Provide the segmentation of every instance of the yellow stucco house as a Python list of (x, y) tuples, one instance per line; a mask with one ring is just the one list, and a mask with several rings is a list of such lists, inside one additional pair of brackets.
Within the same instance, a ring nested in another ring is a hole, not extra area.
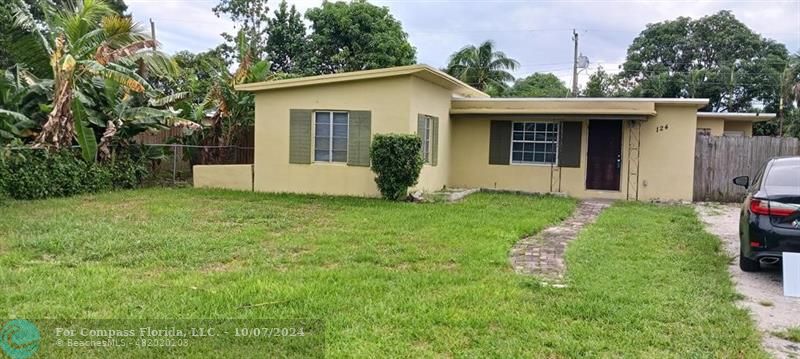
[(198, 187), (219, 187), (268, 192), (287, 192), (365, 196), (379, 196), (369, 164), (368, 150), (372, 136), (381, 133), (412, 133), (422, 136), (425, 161), (416, 189), (430, 191), (456, 187), (563, 193), (576, 197), (642, 200), (692, 200), (694, 150), (696, 134), (751, 136), (753, 122), (768, 120), (772, 114), (737, 114), (697, 113), (708, 103), (706, 99), (618, 98), (493, 98), (438, 70), (426, 65), (408, 66), (239, 85), (237, 90), (255, 92), (255, 157), (253, 165), (195, 166), (193, 183)]

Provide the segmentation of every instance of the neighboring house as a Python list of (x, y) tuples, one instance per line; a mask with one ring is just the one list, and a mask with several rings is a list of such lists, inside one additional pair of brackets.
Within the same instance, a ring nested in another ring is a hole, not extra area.
[(224, 187), (269, 192), (287, 192), (367, 196), (379, 196), (369, 164), (369, 148), (372, 135), (383, 133), (416, 133), (422, 137), (425, 161), (416, 190), (433, 191), (448, 187), (483, 188), (532, 192), (558, 192), (581, 198), (587, 197), (651, 200), (692, 200), (695, 138), (698, 130), (716, 135), (729, 131), (741, 131), (743, 135), (751, 135), (752, 122), (770, 119), (768, 114), (698, 114), (696, 110), (708, 104), (706, 99), (619, 98), (493, 98), (434, 68), (424, 65), (409, 66), (240, 85), (237, 90), (255, 92), (255, 160), (252, 166), (196, 166), (194, 173), (195, 186)]

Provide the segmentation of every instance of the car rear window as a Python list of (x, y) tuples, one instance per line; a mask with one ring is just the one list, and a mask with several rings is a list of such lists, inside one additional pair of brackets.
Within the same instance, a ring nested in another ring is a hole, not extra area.
[(765, 186), (791, 186), (800, 187), (800, 165), (785, 165), (783, 166), (778, 166), (771, 169), (766, 177), (765, 182)]

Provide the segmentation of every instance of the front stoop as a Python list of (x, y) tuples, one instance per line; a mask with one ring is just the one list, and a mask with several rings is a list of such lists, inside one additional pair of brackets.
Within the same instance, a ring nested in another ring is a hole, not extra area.
[(583, 200), (579, 204), (575, 212), (568, 218), (556, 226), (550, 227), (532, 236), (524, 238), (515, 244), (510, 251), (510, 257), (511, 265), (518, 274), (539, 276), (546, 281), (559, 282), (563, 280), (565, 272), (564, 253), (569, 242), (575, 238), (584, 226), (594, 222), (603, 209), (611, 205), (611, 201), (605, 200)]

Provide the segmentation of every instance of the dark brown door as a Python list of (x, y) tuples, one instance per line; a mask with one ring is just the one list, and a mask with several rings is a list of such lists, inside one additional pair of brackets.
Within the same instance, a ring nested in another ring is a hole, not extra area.
[(622, 142), (622, 121), (618, 120), (589, 120), (587, 168), (586, 188), (598, 190), (620, 190), (620, 185), (621, 152)]

